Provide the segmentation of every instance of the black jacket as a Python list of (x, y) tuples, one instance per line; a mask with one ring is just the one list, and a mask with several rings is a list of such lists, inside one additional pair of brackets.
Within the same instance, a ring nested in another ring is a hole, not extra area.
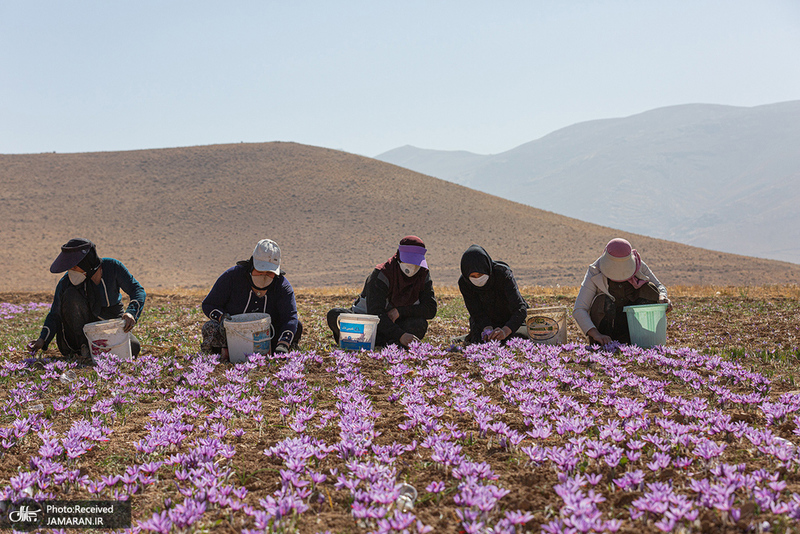
[[(398, 342), (401, 336), (406, 332), (388, 317), (388, 311), (395, 307), (388, 301), (389, 289), (389, 279), (378, 269), (374, 269), (366, 280), (360, 296), (353, 305), (353, 310), (358, 313), (364, 313), (381, 317), (378, 326), (378, 334), (383, 338)], [(425, 283), (416, 301), (413, 305), (397, 307), (400, 319), (414, 317), (418, 317), (430, 320), (434, 318), (437, 312), (437, 305), (433, 289), (432, 281), (429, 271), (426, 275)]]
[[(470, 333), (467, 340), (474, 342), (479, 341), (482, 331), (487, 327), (496, 328), (506, 326), (514, 333), (526, 321), (528, 305), (520, 293), (511, 268), (503, 262), (493, 261), (482, 247), (474, 245), (462, 257), (462, 275), (457, 282), (470, 316)], [(489, 275), (489, 279), (483, 287), (476, 287), (469, 279), (470, 272), (478, 272)], [(481, 261), (468, 261), (477, 259)]]

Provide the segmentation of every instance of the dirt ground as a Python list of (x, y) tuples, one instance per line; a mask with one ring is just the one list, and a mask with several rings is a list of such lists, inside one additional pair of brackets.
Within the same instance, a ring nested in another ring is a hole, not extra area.
[[(772, 377), (772, 396), (797, 389), (792, 379), (798, 368), (800, 324), (797, 299), (783, 295), (728, 295), (675, 296), (669, 320), (668, 346), (693, 348), (701, 352), (715, 352), (759, 370), (763, 375)], [(532, 513), (531, 530), (558, 514), (553, 488), (558, 482), (558, 472), (548, 466), (520, 466), (520, 458), (495, 442), (477, 439), (464, 445), (464, 452), (475, 462), (487, 462), (497, 476), (496, 485), (513, 490), (502, 501), (502, 509), (526, 511)], [(232, 465), (236, 483), (248, 489), (247, 502), (257, 507), (259, 499), (277, 490), (282, 461), (264, 456), (263, 451), (292, 433), (275, 416), (281, 405), (276, 395), (265, 395), (263, 410), (271, 423), (261, 426), (250, 420), (239, 420), (245, 435), (232, 439), (237, 451)], [(144, 352), (164, 355), (196, 350), (191, 344), (205, 318), (196, 311), (203, 295), (196, 292), (150, 294), (145, 313), (151, 315), (139, 327)], [(158, 395), (144, 395), (116, 428), (111, 443), (83, 457), (79, 463), (82, 475), (112, 474), (138, 461), (131, 444), (144, 436), (149, 412), (171, 407), (168, 399)], [(335, 348), (323, 317), (329, 308), (349, 305), (356, 292), (351, 288), (297, 291), (296, 301), (306, 331), (300, 348), (326, 355)], [(410, 438), (397, 428), (404, 419), (401, 406), (391, 398), (392, 382), (383, 363), (364, 357), (359, 371), (372, 385), (366, 388), (375, 410), (382, 414), (377, 424), (381, 444), (406, 443)], [(310, 512), (300, 516), (296, 526), (299, 532), (367, 532), (356, 526), (349, 512), (349, 496), (328, 486)], [(466, 333), (465, 310), (457, 292), (451, 288), (438, 292), (439, 315), (432, 321), (425, 341), (446, 349), (454, 336)], [(462, 533), (450, 494), (439, 501), (430, 497), (417, 502), (416, 517), (439, 533)], [(398, 480), (405, 480), (421, 490), (444, 475), (422, 452), (422, 460), (411, 462), (402, 460), (395, 465)], [(151, 511), (163, 508), (164, 499), (181, 500), (174, 484), (158, 483), (158, 491), (144, 491), (135, 497), (135, 519), (144, 520)], [(0, 486), (4, 486), (37, 453), (33, 442), (4, 456), (0, 469)], [(522, 290), (531, 306), (573, 306), (575, 288), (567, 290)], [(214, 532), (238, 532), (242, 526), (228, 510), (218, 509), (207, 512), (204, 522)], [(698, 519), (695, 532), (745, 532), (745, 523), (725, 523), (717, 515), (707, 514)], [(625, 517), (624, 511), (642, 492), (612, 493), (600, 509), (610, 517)], [(325, 362), (306, 366), (306, 380), (325, 391), (337, 385)], [(459, 375), (479, 379), (475, 366), (457, 352), (448, 352), (449, 370)], [(23, 303), (49, 301), (49, 294), (0, 293), (0, 302)], [(687, 482), (687, 474), (669, 468), (658, 473), (653, 478), (682, 488)], [(475, 423), (463, 414), (448, 409), (445, 421), (464, 430)], [(748, 461), (748, 470), (771, 466), (764, 457), (740, 457), (732, 450), (730, 460)], [(340, 429), (330, 425), (313, 434), (327, 443), (336, 443)], [(505, 404), (504, 392), (490, 383), (484, 390), (491, 403)], [(678, 396), (706, 395), (681, 384), (670, 384), (668, 393)], [(526, 430), (522, 415), (505, 415), (502, 420), (512, 428)], [(783, 472), (783, 478), (794, 491), (800, 491), (800, 474)], [(739, 420), (763, 424), (762, 413), (733, 413)], [(567, 341), (585, 343), (570, 317)], [(327, 395), (315, 408), (337, 410), (336, 400)], [(785, 439), (793, 439), (794, 424), (788, 423), (777, 430)], [(658, 377), (659, 373), (652, 368), (632, 366), (640, 375)], [(318, 467), (342, 469), (342, 465), (329, 457)], [(91, 498), (85, 491), (78, 489), (64, 498)], [(625, 521), (620, 532), (634, 533), (640, 529)], [(55, 430), (65, 431), (69, 421), (57, 418)], [(599, 471), (608, 479), (617, 475), (612, 467)], [(565, 443), (565, 439), (554, 435), (549, 444)], [(220, 367), (212, 375), (220, 380), (226, 370)], [(171, 330), (183, 333), (179, 341), (169, 336)], [(572, 396), (578, 402), (587, 401), (579, 392)], [(161, 472), (167, 482), (172, 474)], [(53, 398), (63, 391), (50, 391)], [(647, 409), (653, 415), (659, 413), (653, 408)]]

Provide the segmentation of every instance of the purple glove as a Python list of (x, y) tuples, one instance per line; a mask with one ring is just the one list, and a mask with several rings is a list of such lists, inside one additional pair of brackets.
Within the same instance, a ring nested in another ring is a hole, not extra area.
[(487, 326), (483, 331), (481, 335), (482, 342), (483, 341), (485, 341), (493, 331), (494, 330), (491, 326)]

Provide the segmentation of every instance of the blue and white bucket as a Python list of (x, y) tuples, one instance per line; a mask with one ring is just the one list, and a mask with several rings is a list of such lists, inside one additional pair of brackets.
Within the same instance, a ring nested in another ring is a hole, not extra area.
[(380, 318), (374, 315), (360, 314), (345, 314), (338, 315), (337, 322), (340, 332), (340, 348), (347, 350), (374, 350), (377, 328)]

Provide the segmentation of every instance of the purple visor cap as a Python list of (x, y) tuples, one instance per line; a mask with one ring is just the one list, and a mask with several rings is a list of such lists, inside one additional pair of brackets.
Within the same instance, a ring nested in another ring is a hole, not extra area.
[(59, 273), (67, 271), (78, 264), (89, 252), (93, 246), (92, 242), (87, 240), (86, 239), (72, 239), (67, 243), (61, 247), (61, 251), (50, 267), (50, 273)]
[(428, 267), (425, 257), (427, 250), (423, 247), (412, 245), (399, 245), (399, 257), (401, 262), (413, 264), (427, 269)]

